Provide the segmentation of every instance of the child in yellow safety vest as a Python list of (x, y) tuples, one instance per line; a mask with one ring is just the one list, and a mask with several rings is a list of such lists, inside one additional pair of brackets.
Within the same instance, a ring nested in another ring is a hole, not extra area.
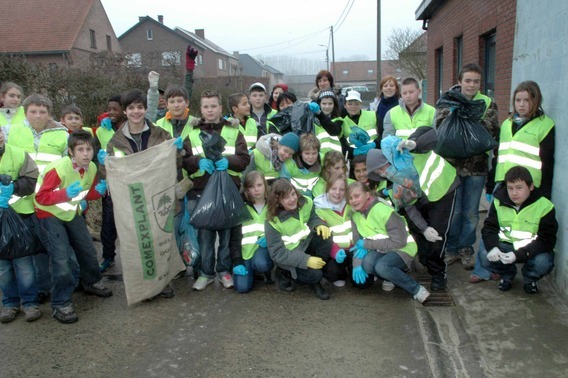
[(263, 174), (269, 185), (275, 180), (280, 177), (282, 168), (286, 161), (292, 158), (294, 154), (299, 151), (299, 137), (295, 134), (291, 132), (282, 136), (273, 133), (262, 136), (256, 144), (255, 148), (251, 153), (251, 159), (249, 164), (246, 169), (245, 174), (250, 171), (257, 170)]
[(268, 191), (268, 186), (264, 177), (259, 171), (251, 171), (246, 176), (244, 182), (244, 189), (245, 203), (248, 211), (251, 215), (252, 219), (243, 223), (242, 228), (242, 241), (238, 250), (242, 252), (239, 255), (233, 256), (233, 273), (235, 290), (240, 293), (245, 293), (251, 290), (253, 284), (255, 271), (256, 272), (265, 274), (265, 283), (272, 283), (271, 272), (273, 264), (268, 252), (266, 239), (264, 230), (267, 210), (266, 202)]
[(21, 104), (23, 96), (23, 89), (18, 85), (11, 82), (4, 82), (0, 88), (0, 127), (4, 132), (5, 139), (8, 139), (10, 128), (12, 124), (19, 124), (24, 122), (25, 118), (25, 113), (23, 107)]
[(291, 183), (299, 190), (302, 195), (313, 198), (312, 191), (319, 179), (321, 169), (320, 156), (320, 142), (314, 134), (304, 134), (300, 136), (299, 153), (295, 154), (293, 158), (284, 163), (280, 176), (286, 178), (290, 179)]
[[(312, 190), (312, 193), (314, 198), (326, 192), (327, 181), (335, 174), (342, 174), (347, 176), (347, 167), (343, 156), (341, 152), (335, 151), (329, 151), (324, 155), (322, 167), (319, 178)], [(348, 184), (354, 180), (348, 179)]]
[(316, 213), (321, 219), (325, 221), (332, 233), (332, 245), (330, 254), (331, 258), (326, 265), (327, 272), (327, 276), (333, 283), (336, 287), (343, 287), (347, 278), (347, 266), (351, 259), (345, 259), (348, 257), (347, 252), (351, 246), (352, 239), (351, 224), (351, 211), (349, 206), (346, 202), (346, 198), (347, 180), (345, 175), (341, 173), (332, 175), (326, 182), (326, 192), (314, 198), (314, 205), (316, 209)]

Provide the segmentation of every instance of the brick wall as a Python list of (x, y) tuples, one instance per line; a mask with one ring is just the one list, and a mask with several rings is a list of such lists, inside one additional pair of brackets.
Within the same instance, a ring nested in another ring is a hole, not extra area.
[(510, 99), (512, 62), (516, 16), (516, 0), (481, 0), (475, 1), (455, 0), (446, 2), (444, 6), (435, 13), (428, 25), (428, 74), (427, 102), (434, 104), (438, 98), (436, 81), (436, 51), (443, 48), (443, 77), (442, 90), (446, 90), (457, 83), (457, 77), (455, 39), (461, 35), (463, 39), (463, 52), (462, 65), (470, 63), (477, 63), (484, 69), (484, 37), (494, 31), (496, 35), (495, 91), (494, 97), (499, 109), (499, 118), (502, 123), (508, 115)]

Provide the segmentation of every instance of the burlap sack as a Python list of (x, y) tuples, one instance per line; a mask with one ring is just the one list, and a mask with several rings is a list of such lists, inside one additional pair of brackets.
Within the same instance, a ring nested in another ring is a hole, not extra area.
[(176, 149), (171, 140), (141, 152), (123, 157), (108, 157), (105, 162), (109, 187), (112, 194), (114, 214), (120, 245), (120, 255), (126, 292), (127, 302), (131, 305), (159, 294), (175, 275), (185, 268), (178, 251), (173, 230), (174, 226), (176, 171)]

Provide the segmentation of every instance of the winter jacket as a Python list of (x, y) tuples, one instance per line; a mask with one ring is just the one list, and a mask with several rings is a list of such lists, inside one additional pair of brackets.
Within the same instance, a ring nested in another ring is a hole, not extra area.
[(539, 201), (546, 201), (550, 210), (539, 219), (520, 219), (521, 222), (532, 223), (538, 223), (538, 230), (536, 233), (536, 238), (528, 244), (520, 248), (514, 250), (517, 262), (525, 262), (539, 253), (554, 252), (558, 228), (558, 224), (555, 215), (555, 207), (543, 196), (542, 196), (537, 188), (533, 189), (525, 202), (524, 202), (517, 211), (514, 204), (509, 197), (506, 186), (502, 185), (494, 192), (494, 197), (497, 201), (493, 201), (481, 232), (484, 244), (487, 251), (499, 246), (499, 242), (503, 242), (500, 237), (501, 232), (511, 226), (510, 224), (505, 224), (499, 219), (496, 204), (498, 202), (498, 206), (507, 207), (514, 210), (522, 215), (523, 211), (532, 206), (540, 206)]
[[(235, 172), (243, 172), (247, 167), (251, 159), (248, 150), (246, 141), (244, 135), (239, 131), (236, 140), (235, 151), (234, 155), (223, 156), (228, 160), (229, 165), (228, 169)], [(195, 128), (197, 128), (203, 132), (210, 134), (216, 133), (220, 135), (224, 127), (227, 127), (239, 129), (239, 122), (235, 119), (223, 119), (219, 122), (215, 124), (211, 123), (206, 123), (205, 120), (195, 118), (191, 120), (191, 125)], [(195, 174), (200, 170), (199, 165), (199, 161), (205, 156), (200, 154), (195, 154), (192, 147), (190, 138), (184, 141), (184, 148), (186, 151), (186, 155), (183, 159), (182, 167), (191, 175)], [(194, 186), (188, 195), (194, 198), (202, 193), (211, 175), (205, 171), (203, 174), (198, 176), (193, 179)], [(236, 176), (230, 175), (238, 189), (240, 187), (240, 178)]]

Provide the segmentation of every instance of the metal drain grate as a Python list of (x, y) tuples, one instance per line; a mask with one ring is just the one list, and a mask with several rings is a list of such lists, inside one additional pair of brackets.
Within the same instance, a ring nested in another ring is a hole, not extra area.
[(447, 287), (442, 291), (431, 292), (431, 277), (427, 274), (418, 274), (414, 277), (420, 284), (430, 291), (430, 295), (428, 299), (422, 304), (425, 306), (454, 306), (455, 304), (452, 297), (450, 292)]

